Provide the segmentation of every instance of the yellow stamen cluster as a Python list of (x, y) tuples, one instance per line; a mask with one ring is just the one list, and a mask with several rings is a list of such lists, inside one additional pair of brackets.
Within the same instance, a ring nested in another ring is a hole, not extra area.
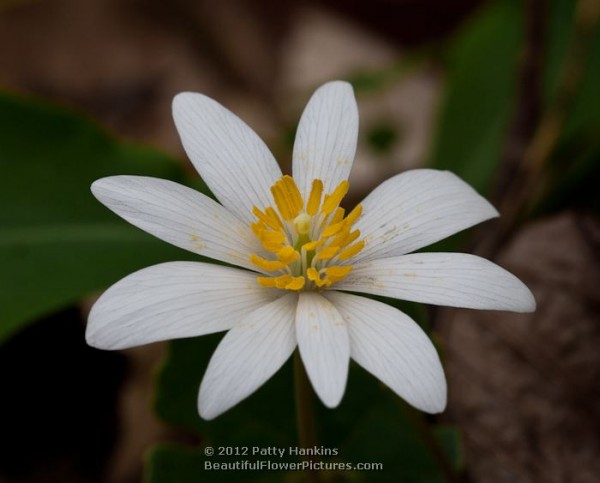
[(250, 226), (253, 232), (260, 241), (268, 256), (262, 257), (255, 254), (250, 255), (250, 261), (260, 270), (274, 273), (270, 276), (257, 277), (260, 286), (298, 291), (304, 289), (317, 289), (330, 286), (346, 277), (353, 267), (347, 261), (363, 249), (364, 241), (355, 242), (360, 236), (359, 230), (352, 230), (352, 226), (363, 212), (360, 204), (346, 216), (344, 209), (339, 206), (349, 187), (349, 182), (342, 181), (331, 193), (323, 195), (324, 188), (322, 180), (316, 179), (312, 182), (310, 194), (305, 202), (293, 178), (289, 176), (284, 176), (271, 187), (271, 191), (276, 209), (270, 206), (263, 211), (254, 206), (253, 213), (258, 220)]

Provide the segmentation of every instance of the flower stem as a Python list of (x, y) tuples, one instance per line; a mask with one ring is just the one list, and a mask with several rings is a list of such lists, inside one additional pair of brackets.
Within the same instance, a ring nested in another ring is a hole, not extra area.
[(461, 480), (460, 476), (450, 460), (448, 456), (433, 432), (432, 428), (425, 420), (422, 414), (407, 405), (402, 404), (403, 411), (415, 429), (419, 434), (439, 468), (447, 483), (459, 483)]
[[(314, 393), (310, 382), (308, 378), (298, 350), (295, 351), (294, 358), (294, 377), (296, 412), (296, 419), (298, 434), (299, 446), (302, 448), (312, 448), (316, 446), (316, 431), (313, 407)], [(321, 481), (317, 471), (309, 469), (307, 472), (308, 483), (318, 483)], [(302, 460), (309, 461), (313, 461), (315, 456), (304, 456)]]

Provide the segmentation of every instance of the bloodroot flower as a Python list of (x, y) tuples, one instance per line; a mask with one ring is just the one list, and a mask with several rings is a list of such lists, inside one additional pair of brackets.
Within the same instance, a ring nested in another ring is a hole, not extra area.
[(196, 262), (167, 262), (132, 273), (109, 288), (91, 309), (86, 336), (89, 345), (104, 349), (121, 349), (162, 340), (197, 336), (227, 330), (211, 359), (202, 381), (198, 401), (199, 414), (206, 419), (215, 418), (254, 392), (282, 366), (297, 347), (315, 393), (328, 408), (338, 406), (345, 390), (350, 357), (410, 404), (429, 413), (442, 412), (446, 403), (446, 382), (438, 354), (425, 333), (410, 317), (387, 304), (345, 292), (371, 294), (436, 305), (521, 312), (534, 311), (535, 301), (527, 287), (509, 272), (482, 258), (460, 253), (410, 253), (499, 214), (490, 204), (465, 183), (450, 172), (422, 169), (404, 172), (384, 182), (349, 213), (339, 206), (349, 187), (348, 179), (356, 147), (359, 115), (351, 86), (343, 82), (330, 82), (319, 88), (310, 100), (300, 120), (293, 152), (293, 177), (284, 176), (268, 148), (244, 122), (209, 97), (194, 93), (181, 93), (174, 98), (173, 115), (187, 155), (221, 204), (190, 188), (166, 180), (133, 176), (115, 176), (94, 181), (91, 192), (106, 206), (132, 224), (173, 245), (241, 268)]

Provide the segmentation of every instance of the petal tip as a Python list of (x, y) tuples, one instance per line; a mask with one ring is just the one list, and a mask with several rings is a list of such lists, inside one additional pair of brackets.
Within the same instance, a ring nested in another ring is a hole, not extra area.
[(444, 412), (447, 406), (447, 400), (445, 397), (442, 401), (437, 401), (432, 404), (426, 409), (424, 409), (424, 411), (430, 414), (439, 414)]
[(85, 331), (85, 340), (88, 346), (101, 350), (121, 350), (129, 347), (122, 339), (113, 337), (109, 334), (110, 330), (110, 325), (100, 316), (99, 316), (93, 306), (90, 312)]
[(185, 91), (177, 94), (173, 97), (172, 104), (172, 115), (178, 130), (183, 126), (190, 124), (188, 118), (190, 114), (208, 109), (213, 105), (218, 104), (218, 102), (203, 94), (189, 91)]
[(120, 349), (114, 344), (107, 344), (105, 339), (104, 341), (102, 337), (98, 330), (90, 330), (94, 324), (89, 321), (88, 322), (85, 333), (85, 340), (88, 346), (101, 350), (111, 350)]
[(346, 81), (342, 80), (333, 80), (325, 83), (320, 87), (323, 88), (330, 88), (343, 89), (347, 90), (349, 89), (353, 91), (353, 89), (352, 84)]
[(345, 375), (343, 385), (339, 386), (335, 388), (325, 388), (321, 386), (317, 387), (315, 385), (311, 379), (311, 384), (314, 391), (325, 407), (333, 409), (339, 406), (342, 400), (346, 390), (347, 374)]
[(522, 300), (518, 311), (522, 313), (531, 313), (535, 312), (537, 308), (537, 304), (535, 298), (533, 294), (529, 288), (523, 284), (523, 300)]
[(88, 327), (86, 328), (85, 335), (85, 340), (87, 345), (94, 348), (100, 349), (99, 345), (96, 338), (96, 334), (93, 332), (89, 330), (89, 324), (88, 322)]
[(115, 175), (113, 176), (109, 176), (97, 179), (90, 186), (90, 190), (95, 197), (101, 201), (102, 201), (102, 196), (108, 192), (123, 186), (126, 183), (134, 179), (140, 179), (144, 178), (140, 176), (124, 175)]
[(440, 381), (437, 386), (433, 388), (427, 399), (420, 401), (420, 403), (414, 405), (419, 409), (429, 414), (438, 414), (444, 412), (447, 406), (447, 384), (444, 377), (443, 381)]
[(349, 82), (340, 80), (336, 80), (327, 82), (316, 89), (314, 95), (337, 96), (335, 95), (347, 96), (353, 100), (354, 100), (354, 90), (353, 86)]
[(213, 420), (221, 414), (221, 412), (216, 412), (209, 409), (205, 409), (199, 406), (198, 410), (199, 416), (206, 421), (210, 421)]
[(108, 178), (104, 177), (106, 178), (101, 178), (94, 181), (90, 186), (90, 190), (97, 199), (99, 195), (105, 186), (106, 185), (106, 181)]
[(200, 95), (200, 94), (188, 91), (184, 91), (176, 94), (173, 98), (172, 102), (172, 106), (173, 110), (178, 109), (184, 105), (189, 103), (193, 99)]
[(535, 298), (532, 292), (526, 284), (519, 278), (510, 272), (505, 272), (512, 278), (514, 285), (512, 300), (507, 301), (511, 304), (511, 307), (503, 309), (513, 312), (520, 313), (530, 313), (535, 312), (537, 306)]
[(203, 390), (201, 386), (198, 397), (197, 403), (197, 407), (198, 413), (203, 420), (209, 421), (213, 420), (225, 412), (230, 408), (224, 407), (215, 403), (214, 399), (207, 397), (205, 392)]
[(334, 409), (338, 407), (343, 397), (343, 393), (339, 395), (335, 395), (335, 397), (330, 396), (326, 398), (321, 398), (321, 400), (326, 407), (330, 409)]
[(210, 421), (214, 419), (224, 411), (216, 408), (214, 402), (210, 401), (205, 395), (201, 383), (200, 387), (200, 391), (198, 394), (198, 413), (202, 419), (206, 421)]
[(488, 205), (488, 210), (489, 214), (487, 219), (497, 218), (501, 216), (499, 211), (488, 201), (486, 199), (486, 201)]

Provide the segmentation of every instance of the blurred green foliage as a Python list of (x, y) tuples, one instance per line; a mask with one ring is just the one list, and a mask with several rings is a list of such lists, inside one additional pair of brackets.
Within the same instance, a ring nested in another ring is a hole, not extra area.
[[(508, 127), (516, 108), (516, 80), (524, 42), (524, 6), (521, 2), (501, 0), (489, 3), (465, 24), (450, 44), (446, 58), (448, 66), (448, 77), (429, 164), (435, 168), (452, 170), (482, 193), (488, 193), (494, 180), (508, 133)], [(598, 192), (586, 177), (596, 174), (600, 147), (597, 135), (600, 127), (600, 29), (596, 30), (590, 41), (589, 51), (580, 66), (582, 78), (573, 99), (565, 107), (565, 121), (557, 149), (551, 161), (547, 193), (542, 198), (536, 211), (537, 215), (572, 203), (582, 208), (598, 206)], [(577, 3), (570, 0), (553, 0), (548, 3), (548, 17), (544, 32), (545, 46), (541, 92), (543, 115), (557, 100), (557, 91), (565, 75), (565, 67), (570, 59), (575, 7)], [(567, 76), (578, 72), (566, 72)]]
[(100, 177), (119, 174), (135, 174), (181, 179), (182, 171), (176, 162), (159, 152), (118, 140), (81, 116), (47, 104), (6, 94), (0, 94), (0, 277), (0, 341), (19, 328), (41, 316), (74, 303), (83, 297), (100, 290), (132, 271), (154, 263), (187, 256), (184, 252), (159, 241), (124, 222), (94, 199), (89, 189), (91, 183)]
[(380, 122), (368, 130), (367, 135), (367, 142), (374, 152), (380, 155), (388, 155), (393, 147), (398, 142), (400, 135), (400, 131), (399, 126), (396, 126), (389, 122)]
[(430, 163), (431, 167), (453, 171), (481, 192), (487, 191), (497, 168), (513, 106), (511, 101), (515, 94), (515, 85), (518, 63), (518, 54), (522, 39), (522, 6), (518, 1), (494, 1), (482, 9), (464, 25), (450, 45), (447, 56), (448, 74), (442, 107), (437, 123), (437, 133), (434, 140)]
[[(587, 57), (579, 67), (580, 72), (567, 72), (566, 75), (581, 75), (582, 78), (572, 101), (567, 107), (566, 117), (557, 148), (550, 161), (546, 189), (538, 204), (534, 207), (533, 216), (539, 216), (567, 208), (574, 208), (600, 215), (600, 190), (596, 189), (600, 175), (600, 139), (597, 134), (600, 130), (600, 83), (600, 27), (596, 29), (586, 41)], [(565, 74), (561, 69), (573, 53), (569, 51), (570, 39), (573, 33), (573, 22), (564, 21), (573, 17), (576, 3), (566, 0), (553, 0), (550, 18), (545, 75), (545, 86), (544, 98), (547, 106), (556, 101), (558, 86)]]
[(358, 70), (351, 73), (347, 76), (346, 80), (351, 83), (355, 91), (358, 95), (367, 94), (375, 94), (382, 91), (400, 81), (408, 74), (412, 72), (421, 66), (426, 58), (423, 51), (416, 51), (414, 52), (408, 52), (399, 60), (384, 69), (376, 70)]

